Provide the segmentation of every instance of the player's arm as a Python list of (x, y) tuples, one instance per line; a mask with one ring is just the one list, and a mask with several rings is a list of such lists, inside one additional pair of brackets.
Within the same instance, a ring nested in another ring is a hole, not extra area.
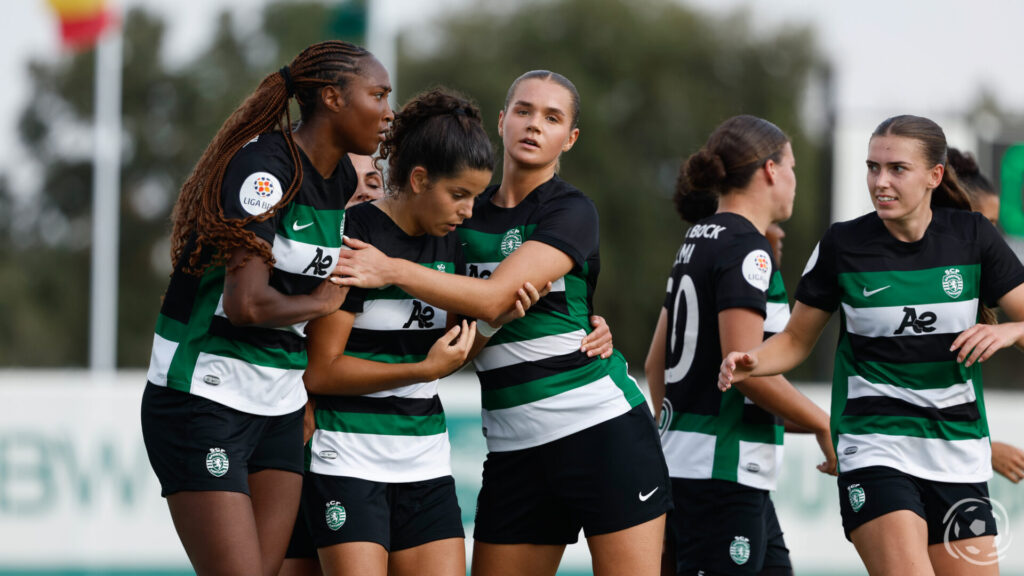
[(345, 239), (346, 244), (354, 250), (343, 250), (339, 259), (339, 273), (344, 275), (342, 283), (349, 286), (376, 287), (392, 284), (398, 286), (411, 295), (432, 305), (456, 313), (480, 319), (492, 324), (515, 306), (517, 292), (527, 281), (536, 286), (544, 286), (567, 274), (573, 267), (572, 259), (565, 253), (549, 245), (535, 241), (527, 241), (504, 260), (488, 279), (483, 279), (447, 274), (401, 259), (388, 257), (368, 244), (354, 239)]
[(1020, 349), (1024, 349), (1024, 284), (1020, 284), (998, 300), (999, 306), (1012, 321), (993, 325), (985, 324), (977, 324), (958, 335), (951, 346), (950, 351), (959, 351), (957, 361), (969, 366), (975, 362), (983, 362), (988, 359), (1000, 349), (1015, 346)]
[(665, 376), (665, 356), (667, 332), (667, 310), (662, 307), (645, 362), (644, 369), (653, 407), (654, 420), (658, 422), (666, 393)]
[[(835, 474), (836, 458), (830, 437), (829, 418), (824, 411), (796, 389), (781, 375), (748, 378), (734, 383), (739, 391), (760, 407), (799, 426), (813, 431), (826, 458), (825, 462), (819, 465), (817, 469), (831, 474)], [(722, 350), (753, 349), (763, 336), (763, 318), (757, 311), (747, 308), (729, 308), (719, 312), (719, 331)]]
[(1024, 451), (1017, 447), (1003, 442), (991, 441), (992, 454), (991, 461), (994, 470), (1014, 483), (1018, 483), (1024, 476)]
[(333, 276), (322, 282), (309, 294), (285, 295), (269, 285), (271, 269), (257, 254), (245, 249), (236, 249), (228, 262), (224, 285), (223, 305), (225, 314), (233, 325), (241, 326), (279, 327), (314, 319), (339, 309), (349, 289), (339, 285), (339, 279)]
[[(731, 385), (751, 376), (777, 375), (793, 369), (807, 358), (832, 314), (797, 301), (784, 330), (774, 335), (759, 345), (748, 348), (728, 348), (723, 341), (723, 350), (729, 350), (723, 360), (719, 377), (719, 387), (724, 390)], [(744, 352), (738, 350), (749, 350)]]
[(308, 339), (308, 364), (304, 376), (305, 387), (312, 393), (334, 395), (360, 395), (392, 389), (421, 382), (428, 382), (447, 375), (459, 368), (465, 362), (476, 333), (475, 324), (464, 320), (451, 328), (435, 342), (424, 360), (410, 363), (383, 363), (343, 354), (355, 320), (355, 313), (340, 310), (311, 322), (305, 327)]

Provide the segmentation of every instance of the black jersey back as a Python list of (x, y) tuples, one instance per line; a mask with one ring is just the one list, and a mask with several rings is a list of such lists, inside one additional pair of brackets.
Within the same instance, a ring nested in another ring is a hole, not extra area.
[(682, 478), (713, 478), (733, 481), (757, 488), (770, 489), (774, 487), (781, 456), (782, 429), (774, 416), (750, 402), (735, 388), (723, 393), (717, 387), (717, 378), (722, 357), (719, 328), (719, 313), (729, 308), (750, 308), (765, 317), (767, 310), (767, 293), (776, 275), (769, 242), (746, 218), (732, 213), (719, 213), (702, 220), (690, 228), (674, 262), (664, 304), (668, 316), (665, 381), (666, 386), (664, 446), (671, 476)]

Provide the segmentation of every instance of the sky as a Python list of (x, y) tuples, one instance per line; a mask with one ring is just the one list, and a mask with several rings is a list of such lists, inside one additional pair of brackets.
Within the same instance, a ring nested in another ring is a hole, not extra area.
[[(815, 30), (820, 46), (834, 66), (837, 110), (849, 118), (868, 118), (873, 124), (890, 115), (907, 112), (944, 117), (960, 114), (969, 109), (982, 89), (990, 91), (1004, 108), (1024, 112), (1024, 74), (1019, 60), (1024, 51), (1024, 1), (999, 0), (679, 0), (712, 12), (723, 13), (743, 8), (748, 11), (757, 31), (792, 25), (809, 25)], [(0, 73), (7, 81), (0, 98), (0, 172), (7, 173), (26, 161), (16, 144), (16, 121), (30, 96), (25, 64), (31, 59), (52, 59), (61, 55), (55, 16), (45, 0), (10, 0), (4, 18), (0, 20)], [(107, 0), (122, 8), (140, 5), (166, 16), (170, 25), (166, 46), (170, 59), (184, 60), (198, 51), (209, 39), (218, 11), (232, 8), (243, 22), (261, 0)], [(447, 9), (480, 0), (376, 0), (381, 29), (390, 32), (415, 24), (422, 33), (425, 19)], [(20, 182), (15, 168), (15, 187)]]

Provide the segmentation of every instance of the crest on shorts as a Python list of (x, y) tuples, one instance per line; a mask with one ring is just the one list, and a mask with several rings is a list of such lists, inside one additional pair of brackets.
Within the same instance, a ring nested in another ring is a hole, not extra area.
[(730, 545), (729, 552), (730, 557), (735, 564), (742, 565), (748, 561), (750, 556), (750, 546), (748, 538), (741, 536), (736, 536)]
[(954, 299), (958, 298), (962, 294), (964, 286), (964, 280), (959, 270), (955, 268), (951, 268), (946, 270), (942, 280), (942, 285), (943, 289), (947, 295)]
[(518, 228), (513, 228), (515, 229), (508, 230), (501, 241), (500, 248), (501, 254), (506, 257), (521, 246), (523, 242), (522, 233)]
[(229, 460), (224, 449), (220, 448), (211, 448), (205, 460), (207, 471), (213, 476), (218, 478), (223, 476), (229, 471)]
[(335, 532), (342, 527), (346, 520), (347, 516), (345, 508), (337, 501), (331, 501), (327, 502), (325, 515), (328, 528)]
[(866, 499), (866, 494), (863, 488), (858, 484), (854, 484), (848, 487), (848, 496), (851, 507), (854, 512), (859, 512), (865, 503)]

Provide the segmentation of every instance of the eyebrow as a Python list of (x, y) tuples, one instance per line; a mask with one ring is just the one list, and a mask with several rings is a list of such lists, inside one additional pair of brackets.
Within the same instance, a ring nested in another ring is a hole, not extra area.
[[(562, 116), (566, 115), (564, 111), (559, 108), (555, 107), (549, 107), (544, 109), (545, 114), (554, 114)], [(532, 103), (525, 101), (519, 100), (514, 103), (512, 107), (517, 107), (536, 108)]]

